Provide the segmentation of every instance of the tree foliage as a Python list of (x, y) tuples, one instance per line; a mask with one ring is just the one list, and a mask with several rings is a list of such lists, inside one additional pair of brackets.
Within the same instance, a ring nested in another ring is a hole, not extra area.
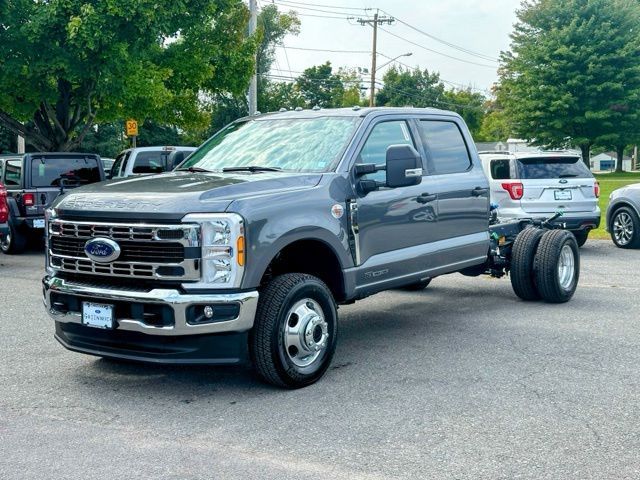
[(332, 108), (341, 107), (345, 91), (345, 87), (340, 74), (334, 73), (330, 61), (323, 64), (308, 68), (297, 78), (296, 85), (307, 105), (312, 107), (317, 106), (323, 108)]
[(450, 90), (445, 92), (444, 96), (447, 103), (443, 104), (443, 108), (453, 110), (462, 116), (474, 138), (479, 141), (480, 132), (485, 114), (485, 104), (487, 100), (483, 94), (478, 92), (474, 92), (470, 89)]
[(401, 107), (405, 106), (424, 107), (433, 107), (440, 108), (445, 100), (445, 86), (441, 81), (438, 73), (419, 69), (409, 70), (393, 67), (386, 71), (383, 77), (384, 86), (376, 93), (376, 104), (380, 106), (392, 106)]
[(517, 13), (518, 22), (512, 35), (511, 51), (502, 54), (498, 97), (512, 120), (516, 134), (544, 146), (563, 147), (570, 143), (581, 146), (584, 160), (588, 163), (590, 147), (595, 144), (619, 145), (628, 143), (639, 130), (638, 113), (640, 106), (640, 7), (637, 0), (540, 0), (525, 3)]
[[(96, 122), (108, 122), (128, 117), (158, 119), (166, 123), (187, 126), (200, 124), (207, 118), (203, 114), (203, 96), (226, 92), (241, 93), (246, 86), (254, 64), (255, 41), (246, 37), (248, 12), (241, 0), (142, 0), (138, 1), (114, 0), (91, 2), (84, 0), (14, 0), (0, 3), (0, 123), (15, 133), (21, 134), (39, 150), (67, 150), (76, 147)], [(22, 124), (31, 120), (32, 126)]]

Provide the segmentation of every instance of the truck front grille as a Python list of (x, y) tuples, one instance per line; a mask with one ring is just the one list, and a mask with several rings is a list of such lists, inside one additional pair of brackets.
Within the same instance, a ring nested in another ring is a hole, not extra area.
[[(60, 271), (93, 275), (153, 279), (191, 281), (199, 280), (200, 246), (200, 227), (196, 224), (163, 225), (79, 222), (54, 219), (49, 222), (48, 231), (48, 250), (50, 267)], [(86, 242), (95, 238), (106, 238), (115, 241), (121, 249), (119, 257), (111, 262), (95, 262), (88, 257), (85, 251)]]

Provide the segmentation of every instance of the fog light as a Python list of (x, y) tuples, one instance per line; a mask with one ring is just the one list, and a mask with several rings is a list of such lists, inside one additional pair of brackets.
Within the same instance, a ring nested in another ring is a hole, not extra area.
[(205, 306), (203, 310), (204, 315), (207, 319), (211, 319), (214, 315), (214, 311), (213, 307), (209, 306)]

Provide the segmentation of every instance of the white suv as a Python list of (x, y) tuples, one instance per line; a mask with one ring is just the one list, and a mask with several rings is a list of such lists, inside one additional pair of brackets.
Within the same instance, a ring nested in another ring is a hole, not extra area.
[[(177, 146), (155, 146), (153, 147), (144, 147), (132, 148), (125, 150), (118, 155), (110, 171), (110, 178), (122, 178), (134, 175), (151, 174), (155, 174), (173, 170), (177, 165), (181, 161), (196, 149), (195, 147)], [(174, 154), (182, 152), (185, 155), (179, 157)], [(179, 161), (173, 160), (179, 158)]]
[(593, 175), (577, 154), (568, 152), (511, 153), (507, 152), (480, 152), (483, 168), (489, 180), (491, 201), (498, 205), (498, 217), (503, 218), (528, 218), (547, 217), (560, 210), (565, 214), (556, 222), (565, 224), (567, 229), (573, 232), (580, 246), (586, 242), (590, 230), (599, 226), (601, 214), (598, 204), (599, 186)]

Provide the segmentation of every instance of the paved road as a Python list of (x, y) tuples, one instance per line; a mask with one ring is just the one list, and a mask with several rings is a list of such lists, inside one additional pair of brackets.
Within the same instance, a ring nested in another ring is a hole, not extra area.
[(144, 478), (193, 479), (454, 479), (569, 479), (640, 478), (640, 252), (616, 250), (609, 242), (592, 241), (583, 250), (583, 267), (579, 290), (571, 303), (557, 306), (517, 301), (507, 280), (472, 279), (456, 275), (436, 279), (427, 291), (419, 293), (388, 292), (341, 309), (341, 336), (333, 368), (319, 384), (297, 391), (282, 391), (256, 382), (249, 370), (125, 365), (65, 351), (52, 337), (52, 324), (44, 315), (40, 297), (41, 255), (35, 252), (19, 257), (0, 256), (0, 477), (14, 479), (80, 478), (85, 479)]

